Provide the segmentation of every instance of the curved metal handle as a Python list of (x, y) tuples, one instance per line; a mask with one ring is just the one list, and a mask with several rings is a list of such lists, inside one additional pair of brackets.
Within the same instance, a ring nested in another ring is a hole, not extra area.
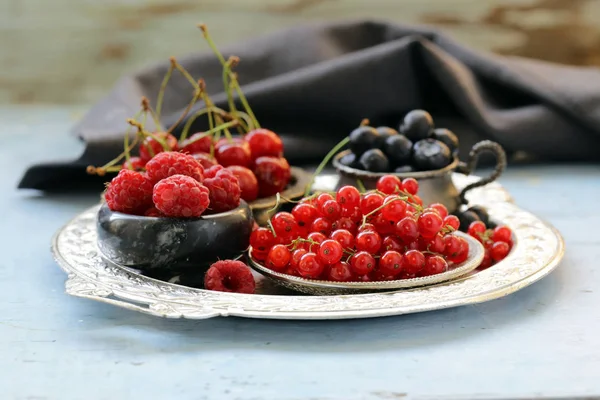
[(493, 172), (487, 177), (485, 177), (476, 182), (470, 184), (463, 188), (459, 195), (461, 204), (467, 204), (466, 193), (472, 189), (486, 185), (496, 180), (503, 172), (507, 163), (506, 154), (501, 145), (495, 142), (486, 140), (474, 144), (469, 154), (468, 163), (460, 162), (455, 171), (466, 175), (470, 175), (475, 170), (478, 160), (480, 154), (487, 151), (493, 153), (496, 158), (496, 166)]

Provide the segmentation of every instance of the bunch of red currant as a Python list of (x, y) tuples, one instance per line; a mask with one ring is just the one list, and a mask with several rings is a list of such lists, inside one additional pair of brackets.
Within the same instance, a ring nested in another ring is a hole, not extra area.
[(488, 229), (483, 221), (474, 221), (469, 226), (467, 233), (478, 240), (484, 245), (485, 251), (484, 258), (479, 267), (481, 269), (489, 268), (489, 267), (502, 260), (507, 256), (513, 247), (512, 232), (510, 228), (506, 226), (497, 226), (492, 229)]
[(468, 241), (452, 233), (459, 228), (459, 220), (440, 204), (434, 204), (424, 207), (418, 195), (418, 182), (410, 177), (402, 181), (397, 176), (387, 175), (379, 179), (376, 189), (361, 194), (355, 186), (343, 186), (335, 194), (321, 193), (305, 198), (292, 209), (291, 213), (279, 212), (271, 218), (269, 228), (263, 227), (256, 229), (250, 237), (251, 253), (253, 258), (275, 271), (305, 278), (335, 281), (375, 281), (416, 278), (443, 273), (452, 265), (462, 263), (467, 259), (469, 251)]

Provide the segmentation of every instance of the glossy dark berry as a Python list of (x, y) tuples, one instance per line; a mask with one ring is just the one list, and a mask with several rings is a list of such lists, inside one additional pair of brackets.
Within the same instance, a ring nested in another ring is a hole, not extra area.
[(354, 153), (350, 152), (339, 159), (339, 163), (342, 165), (352, 168), (359, 168), (358, 158)]
[(410, 163), (411, 159), (412, 152), (413, 142), (409, 140), (406, 136), (402, 135), (395, 135), (387, 138), (384, 145), (382, 149), (392, 164), (400, 166)]
[(451, 163), (453, 158), (450, 150), (447, 145), (434, 139), (424, 139), (415, 143), (413, 147), (412, 162), (417, 169), (424, 171), (435, 170), (443, 168)]
[(400, 127), (400, 133), (404, 134), (409, 139), (414, 142), (429, 137), (434, 127), (433, 119), (427, 111), (421, 110), (414, 110), (407, 113)]
[(487, 225), (489, 221), (489, 215), (486, 209), (482, 206), (476, 206), (478, 205), (468, 208), (468, 211), (470, 211), (474, 212), (478, 216), (481, 221), (483, 221), (485, 225)]
[(438, 140), (447, 145), (452, 153), (458, 150), (459, 145), (459, 141), (457, 136), (451, 131), (445, 128), (438, 128), (433, 131), (432, 138)]
[(379, 149), (370, 149), (362, 154), (359, 160), (360, 168), (370, 172), (388, 172), (390, 169), (390, 163), (386, 155)]
[(383, 126), (381, 126), (376, 128), (379, 134), (379, 149), (384, 150), (385, 143), (388, 138), (394, 136), (398, 136), (398, 131), (392, 128)]
[(481, 219), (480, 218), (475, 212), (471, 211), (463, 211), (465, 212), (458, 213), (457, 216), (459, 219), (460, 223), (459, 230), (466, 233), (471, 223), (475, 221), (480, 221)]
[(380, 135), (378, 131), (375, 128), (367, 126), (360, 126), (352, 131), (349, 136), (349, 146), (351, 150), (355, 155), (359, 156), (368, 150), (375, 148), (379, 145)]

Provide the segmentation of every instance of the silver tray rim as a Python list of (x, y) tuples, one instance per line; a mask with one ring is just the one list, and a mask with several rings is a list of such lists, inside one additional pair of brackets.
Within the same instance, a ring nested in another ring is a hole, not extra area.
[[(488, 208), (491, 217), (511, 227), (515, 235), (515, 246), (507, 258), (487, 270), (462, 276), (450, 281), (423, 287), (373, 293), (315, 296), (223, 293), (188, 287), (161, 281), (140, 275), (128, 269), (106, 263), (101, 257), (95, 244), (95, 214), (98, 204), (75, 217), (56, 232), (52, 240), (51, 250), (56, 263), (68, 274), (64, 289), (68, 295), (90, 299), (150, 315), (169, 318), (203, 319), (220, 316), (234, 316), (252, 318), (314, 320), (368, 318), (389, 316), (428, 311), (479, 303), (503, 297), (530, 285), (551, 273), (559, 264), (565, 253), (564, 239), (555, 227), (513, 203), (511, 196), (496, 182), (474, 190), (467, 197), (469, 204), (479, 204)], [(455, 174), (453, 178), (458, 189), (479, 178)], [(326, 186), (335, 178), (326, 175), (321, 181)]]

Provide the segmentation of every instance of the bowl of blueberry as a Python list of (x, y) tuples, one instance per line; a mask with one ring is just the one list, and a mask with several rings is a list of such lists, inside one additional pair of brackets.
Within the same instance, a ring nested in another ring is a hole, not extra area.
[[(348, 149), (337, 154), (333, 159), (333, 164), (340, 176), (338, 186), (355, 185), (359, 182), (367, 189), (374, 189), (380, 176), (392, 174), (397, 176), (401, 179), (414, 178), (420, 183), (420, 197), (424, 203), (440, 203), (453, 211), (466, 202), (465, 195), (471, 189), (485, 185), (497, 179), (506, 167), (506, 155), (502, 147), (497, 143), (485, 140), (475, 144), (472, 148), (466, 162), (460, 161), (458, 155), (459, 138), (450, 130), (445, 128), (435, 128), (432, 116), (425, 110), (411, 110), (404, 118), (398, 130), (388, 127), (371, 127), (366, 120), (348, 135)], [(472, 174), (477, 164), (479, 155), (485, 152), (490, 152), (495, 156), (496, 164), (494, 171), (489, 175), (467, 186), (460, 193), (453, 183), (452, 174), (457, 173), (468, 175)]]

